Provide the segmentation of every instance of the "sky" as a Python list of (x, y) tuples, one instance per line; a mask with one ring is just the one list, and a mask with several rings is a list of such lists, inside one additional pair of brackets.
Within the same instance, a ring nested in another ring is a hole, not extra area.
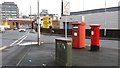
[[(78, 11), (89, 10), (93, 9), (104, 8), (105, 6), (105, 0), (68, 0), (70, 3), (70, 12), (74, 12)], [(37, 2), (38, 0), (0, 0), (0, 4), (2, 4), (4, 2), (14, 2), (18, 5), (19, 11), (19, 13), (23, 15), (27, 15), (30, 14), (30, 7), (31, 5), (32, 14), (37, 14)], [(47, 9), (48, 11), (48, 13), (53, 14), (58, 14), (60, 17), (61, 11), (61, 1), (63, 0), (39, 0), (40, 3), (40, 8), (39, 6), (40, 10), (41, 13), (42, 9)], [(118, 6), (118, 3), (120, 0), (106, 0), (106, 7), (113, 7)]]

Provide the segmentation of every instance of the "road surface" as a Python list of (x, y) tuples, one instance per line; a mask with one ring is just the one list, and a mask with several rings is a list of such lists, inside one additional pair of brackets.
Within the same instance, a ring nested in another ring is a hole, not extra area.
[[(6, 33), (2, 34), (2, 46), (11, 46), (9, 45), (13, 44), (12, 47), (7, 48), (5, 49), (1, 52), (2, 58), (2, 66), (56, 66), (58, 65), (54, 62), (55, 58), (55, 38), (59, 38), (61, 36), (53, 36), (45, 35), (41, 35), (41, 46), (36, 45), (37, 43), (37, 34), (35, 33), (30, 33), (29, 34), (30, 30), (28, 30), (25, 32), (18, 32), (18, 30), (13, 30), (15, 31), (10, 30), (12, 31), (7, 31)], [(100, 52), (88, 52), (90, 44), (90, 39), (86, 39), (86, 49), (81, 50), (79, 49), (73, 49), (73, 65), (76, 66), (117, 66), (118, 64), (118, 41), (116, 40), (100, 40)], [(74, 59), (74, 58), (78, 58), (79, 59)], [(16, 42), (14, 41), (19, 40)], [(70, 36), (69, 39), (71, 39)]]

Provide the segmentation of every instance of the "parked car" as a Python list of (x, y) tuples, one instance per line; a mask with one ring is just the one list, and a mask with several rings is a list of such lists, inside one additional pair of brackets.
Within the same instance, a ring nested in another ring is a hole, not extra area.
[(15, 27), (13, 30), (17, 30), (18, 28)]
[(26, 29), (22, 28), (21, 29), (20, 27), (19, 32), (26, 32)]

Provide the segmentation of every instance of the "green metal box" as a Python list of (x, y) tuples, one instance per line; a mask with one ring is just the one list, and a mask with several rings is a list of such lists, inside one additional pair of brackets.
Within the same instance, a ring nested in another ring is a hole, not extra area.
[(58, 38), (56, 39), (55, 40), (55, 61), (62, 66), (72, 66), (72, 47), (71, 40), (70, 39)]

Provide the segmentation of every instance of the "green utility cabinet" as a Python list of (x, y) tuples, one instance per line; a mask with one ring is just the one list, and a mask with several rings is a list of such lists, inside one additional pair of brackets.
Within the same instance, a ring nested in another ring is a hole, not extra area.
[(55, 40), (55, 60), (57, 63), (58, 64), (62, 66), (72, 66), (72, 47), (71, 40), (70, 39), (58, 38), (56, 39)]

